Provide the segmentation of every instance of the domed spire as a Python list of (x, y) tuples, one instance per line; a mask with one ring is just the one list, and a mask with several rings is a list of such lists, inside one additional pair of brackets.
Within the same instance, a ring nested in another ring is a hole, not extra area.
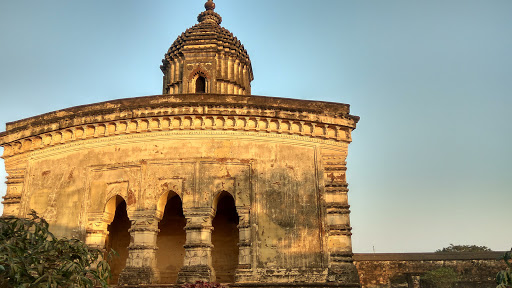
[(204, 6), (206, 10), (198, 15), (198, 20), (200, 23), (207, 22), (215, 23), (219, 25), (222, 21), (222, 17), (214, 11), (215, 7), (215, 3), (211, 0), (207, 0), (207, 1)]
[(216, 13), (214, 0), (205, 0), (205, 10), (199, 14), (198, 19), (199, 23), (188, 29), (175, 40), (165, 55), (160, 68), (164, 74), (162, 94), (205, 93), (218, 94), (251, 95), (251, 82), (254, 78), (250, 59), (247, 51), (239, 40), (228, 30), (220, 25), (222, 19), (220, 15)]

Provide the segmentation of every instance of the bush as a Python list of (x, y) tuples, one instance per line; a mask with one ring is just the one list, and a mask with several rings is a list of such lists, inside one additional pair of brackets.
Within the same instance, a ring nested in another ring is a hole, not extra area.
[(437, 269), (430, 271), (421, 276), (421, 280), (422, 280), (428, 283), (430, 287), (443, 288), (451, 288), (458, 280), (458, 275), (452, 268), (442, 267)]
[[(103, 251), (89, 247), (77, 239), (57, 239), (49, 230), (49, 224), (32, 210), (29, 219), (25, 219), (13, 217), (6, 217), (0, 218), (0, 287), (93, 287), (97, 285), (108, 287), (107, 282), (110, 275), (110, 267), (108, 263), (103, 257)], [(109, 258), (113, 253), (109, 253)]]
[(506, 270), (501, 271), (497, 274), (496, 279), (497, 284), (498, 284), (497, 288), (505, 288), (512, 287), (512, 248), (511, 251), (505, 253), (500, 259), (501, 261), (501, 259), (505, 262), (507, 266)]

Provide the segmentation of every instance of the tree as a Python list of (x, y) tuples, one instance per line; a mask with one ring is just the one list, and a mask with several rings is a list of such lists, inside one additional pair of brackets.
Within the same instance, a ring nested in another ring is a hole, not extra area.
[(488, 252), (492, 251), (491, 249), (485, 246), (469, 245), (456, 245), (450, 244), (450, 246), (434, 251), (437, 253), (454, 252)]
[(458, 275), (453, 269), (445, 267), (440, 267), (440, 268), (430, 271), (421, 276), (421, 280), (427, 282), (431, 287), (442, 288), (451, 288), (458, 280)]
[[(107, 282), (110, 275), (110, 268), (107, 259), (103, 259), (103, 251), (89, 247), (84, 243), (76, 239), (56, 238), (49, 230), (49, 224), (32, 210), (28, 219), (12, 217), (6, 217), (0, 218), (0, 287), (93, 287), (97, 285), (108, 287)], [(107, 258), (111, 258), (112, 253), (108, 253)]]
[(512, 248), (511, 251), (506, 252), (500, 259), (504, 261), (507, 266), (506, 270), (501, 271), (497, 273), (496, 280), (497, 284), (498, 284), (497, 288), (505, 288), (512, 287)]

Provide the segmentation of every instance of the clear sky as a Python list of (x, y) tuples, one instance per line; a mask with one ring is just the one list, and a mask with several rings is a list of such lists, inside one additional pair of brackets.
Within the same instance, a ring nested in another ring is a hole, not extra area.
[[(485, 245), (495, 250), (509, 250), (512, 246), (512, 38), (512, 0), (430, 0), (426, 1), (396, 0), (318, 0), (314, 1), (296, 0), (215, 0), (224, 25), (243, 42), (251, 57), (255, 78), (252, 84), (252, 94), (349, 103), (353, 114), (361, 117), (349, 149), (348, 170), (354, 252), (400, 252), (433, 251), (451, 243)], [(72, 106), (122, 98), (160, 94), (162, 77), (159, 67), (163, 56), (176, 37), (196, 22), (206, 0), (108, 0), (71, 1), (67, 0), (0, 0), (0, 130), (5, 131), (4, 123)], [(5, 177), (3, 162), (0, 162), (0, 179)], [(5, 194), (6, 186), (1, 184), (0, 193)]]

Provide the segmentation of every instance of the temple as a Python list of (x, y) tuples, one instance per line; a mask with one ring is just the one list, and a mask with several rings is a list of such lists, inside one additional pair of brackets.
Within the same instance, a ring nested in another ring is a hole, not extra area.
[(4, 215), (23, 217), (32, 209), (46, 219), (56, 236), (77, 238), (96, 248), (116, 250), (119, 254), (112, 264), (112, 284), (125, 285), (191, 283), (198, 281), (229, 283), (233, 287), (360, 287), (357, 269), (353, 262), (349, 205), (347, 196), (346, 161), (351, 135), (360, 117), (351, 115), (348, 104), (257, 96), (251, 95), (251, 82), (254, 78), (250, 59), (246, 49), (232, 33), (220, 26), (222, 19), (215, 11), (215, 4), (209, 0), (198, 18), (199, 23), (188, 29), (175, 40), (162, 61), (163, 82), (162, 95), (122, 99), (69, 108), (9, 123), (0, 138), (7, 175), (7, 192), (4, 198)]

